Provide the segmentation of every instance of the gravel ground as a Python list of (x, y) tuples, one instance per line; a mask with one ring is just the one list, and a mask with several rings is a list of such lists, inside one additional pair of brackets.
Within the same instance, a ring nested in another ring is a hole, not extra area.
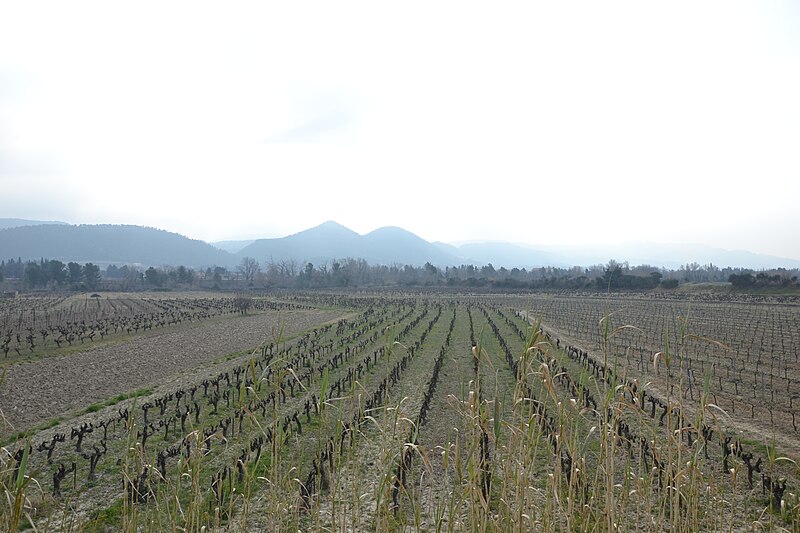
[(78, 410), (120, 394), (178, 379), (183, 374), (232, 352), (251, 349), (271, 339), (273, 330), (285, 322), (284, 337), (343, 316), (343, 311), (275, 311), (246, 316), (228, 316), (217, 321), (194, 324), (177, 331), (167, 331), (154, 335), (135, 337), (122, 343), (90, 348), (82, 352), (48, 358), (40, 361), (9, 366), (0, 387), (0, 413), (5, 419), (5, 423), (0, 422), (0, 436), (26, 429), (44, 421)]

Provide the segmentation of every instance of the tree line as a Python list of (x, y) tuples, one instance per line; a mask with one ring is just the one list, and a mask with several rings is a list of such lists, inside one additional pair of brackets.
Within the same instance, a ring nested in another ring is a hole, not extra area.
[[(441, 286), (471, 288), (528, 289), (611, 290), (630, 290), (673, 289), (683, 282), (733, 282), (737, 276), (750, 276), (757, 280), (770, 279), (773, 286), (797, 286), (798, 270), (779, 269), (755, 274), (751, 270), (739, 268), (721, 268), (711, 264), (690, 263), (673, 270), (645, 264), (632, 266), (627, 262), (619, 262), (612, 259), (608, 263), (589, 266), (517, 268), (494, 267), (491, 263), (481, 266), (466, 264), (441, 268), (428, 263), (422, 266), (404, 265), (371, 265), (363, 259), (348, 258), (315, 265), (310, 262), (302, 264), (292, 260), (270, 261), (262, 265), (254, 258), (244, 258), (233, 275), (255, 286), (269, 287), (318, 288), (353, 287), (394, 285), (401, 286)], [(754, 287), (767, 286), (756, 281)]]
[(792, 275), (786, 271), (780, 272), (784, 269), (777, 269), (780, 271), (774, 273), (760, 272), (756, 274), (749, 272), (745, 272), (737, 274), (730, 274), (729, 281), (734, 288), (746, 290), (751, 289), (774, 288), (787, 288), (800, 286), (797, 275)]
[(292, 260), (269, 261), (262, 264), (252, 257), (244, 257), (235, 269), (218, 266), (197, 270), (181, 265), (143, 268), (135, 265), (108, 265), (104, 271), (92, 263), (63, 262), (56, 260), (23, 261), (19, 259), (0, 262), (0, 282), (5, 278), (22, 280), (25, 288), (41, 288), (82, 287), (95, 291), (103, 280), (106, 286), (124, 290), (163, 289), (198, 286), (204, 288), (336, 288), (376, 286), (479, 288), (493, 288), (514, 290), (539, 289), (596, 290), (632, 290), (672, 289), (684, 282), (730, 282), (735, 289), (750, 289), (798, 287), (798, 270), (777, 269), (759, 272), (738, 268), (720, 268), (714, 265), (686, 264), (677, 269), (668, 269), (647, 265), (630, 266), (627, 262), (611, 260), (607, 263), (583, 267), (496, 268), (491, 264), (480, 266), (465, 264), (440, 268), (429, 262), (421, 266), (405, 265), (372, 265), (363, 259), (352, 258), (336, 259), (316, 265), (310, 262), (302, 264)]
[(68, 286), (85, 288), (92, 291), (98, 287), (102, 279), (100, 267), (90, 262), (82, 265), (76, 262), (63, 263), (62, 261), (42, 259), (38, 261), (30, 261), (24, 262), (20, 259), (16, 260), (0, 261), (0, 282), (7, 278), (22, 279), (26, 288), (39, 288), (62, 287)]

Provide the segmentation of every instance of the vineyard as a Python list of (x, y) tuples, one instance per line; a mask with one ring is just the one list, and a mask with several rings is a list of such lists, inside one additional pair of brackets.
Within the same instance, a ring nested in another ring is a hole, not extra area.
[[(659, 388), (660, 395), (664, 396), (668, 376), (670, 396), (681, 396), (681, 401), (696, 408), (705, 390), (713, 404), (723, 409), (733, 418), (754, 428), (756, 432), (776, 436), (784, 446), (800, 454), (797, 410), (800, 405), (800, 308), (796, 305), (773, 305), (762, 303), (682, 302), (661, 302), (656, 300), (552, 297), (531, 301), (531, 312), (546, 324), (598, 353), (611, 354), (614, 363), (625, 368), (628, 374)], [(671, 365), (654, 364), (654, 354), (663, 354), (669, 346), (675, 356)], [(622, 325), (628, 327), (609, 333)]]
[[(27, 297), (11, 299), (0, 299), (0, 349), (6, 362), (50, 354), (65, 347), (110, 339), (120, 335), (128, 335), (161, 329), (243, 311), (238, 299), (207, 297), (174, 298), (132, 297), (125, 295), (117, 297), (94, 294), (77, 297)], [(257, 299), (253, 304), (257, 310), (276, 308), (275, 304)]]
[[(7, 392), (27, 364), (41, 372), (49, 365), (84, 357), (97, 366), (113, 350), (134, 346), (125, 356), (145, 358), (147, 343), (154, 342), (152, 363), (161, 355), (162, 373), (129, 381), (128, 393), (48, 425), (45, 411), (14, 426), (2, 450), (0, 530), (81, 531), (231, 530), (236, 531), (639, 531), (800, 530), (799, 442), (794, 410), (800, 393), (798, 355), (800, 307), (790, 303), (663, 300), (599, 296), (378, 294), (345, 295), (308, 293), (256, 297), (246, 313), (232, 299), (211, 295), (181, 298), (33, 298), (2, 302), (0, 328), (10, 348), (0, 398), (5, 421), (13, 419), (7, 406), (26, 390)], [(164, 355), (170, 342), (179, 353), (199, 352), (190, 365)], [(201, 335), (204, 330), (228, 342), (222, 346)], [(134, 372), (111, 366), (100, 374)]]

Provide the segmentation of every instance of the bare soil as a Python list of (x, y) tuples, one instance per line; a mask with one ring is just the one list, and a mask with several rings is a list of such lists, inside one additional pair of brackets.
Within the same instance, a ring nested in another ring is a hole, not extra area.
[(284, 338), (342, 316), (342, 311), (302, 311), (272, 311), (246, 316), (230, 316), (211, 322), (193, 324), (178, 331), (165, 331), (158, 334), (132, 338), (126, 342), (87, 349), (81, 352), (8, 367), (4, 378), (0, 384), (0, 412), (5, 420), (0, 429), (0, 436), (27, 429), (40, 423), (84, 408), (112, 397), (179, 378), (183, 374), (233, 352), (252, 349), (273, 340), (273, 336), (284, 324)]

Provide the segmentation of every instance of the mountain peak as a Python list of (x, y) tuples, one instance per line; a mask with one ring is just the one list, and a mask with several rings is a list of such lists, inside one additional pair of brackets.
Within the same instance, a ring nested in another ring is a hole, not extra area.
[(339, 223), (332, 220), (328, 220), (317, 225), (294, 233), (286, 236), (289, 237), (296, 235), (303, 234), (308, 232), (325, 231), (343, 231), (355, 233), (354, 231)]
[(318, 234), (323, 235), (332, 235), (338, 238), (345, 238), (360, 237), (359, 234), (343, 225), (331, 220), (328, 220), (314, 227), (301, 231), (289, 236), (289, 238), (299, 236), (305, 236)]
[(372, 231), (366, 234), (365, 237), (381, 235), (408, 236), (413, 236), (417, 238), (421, 238), (413, 233), (398, 226), (383, 226)]
[(345, 226), (333, 220), (328, 220), (324, 222), (315, 227), (319, 228), (337, 228), (350, 229)]
[(377, 229), (363, 236), (336, 222), (329, 220), (317, 226), (280, 239), (263, 239), (255, 242), (240, 251), (239, 255), (252, 257), (264, 261), (290, 259), (315, 263), (328, 261), (334, 258), (361, 258), (370, 263), (387, 265), (396, 263), (420, 265), (429, 262), (439, 265), (454, 264), (458, 262), (458, 258), (444, 251), (405, 229), (395, 226), (388, 226)]

